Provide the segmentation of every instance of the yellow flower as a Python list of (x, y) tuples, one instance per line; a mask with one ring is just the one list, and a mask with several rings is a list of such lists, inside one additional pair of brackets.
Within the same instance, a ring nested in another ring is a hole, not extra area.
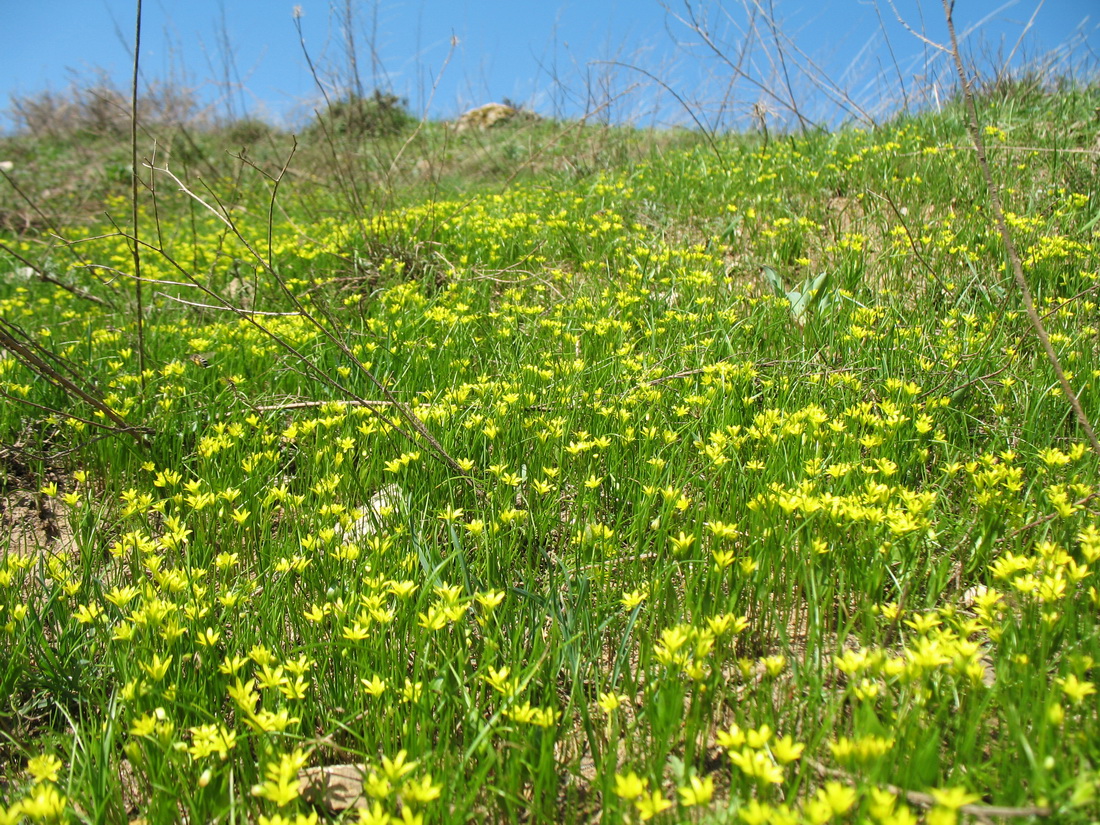
[(192, 744), (187, 751), (195, 758), (199, 759), (216, 754), (224, 761), (227, 757), (229, 751), (235, 748), (236, 742), (236, 732), (227, 729), (221, 725), (210, 724), (189, 728), (192, 735)]
[(645, 795), (635, 801), (635, 806), (639, 813), (642, 820), (647, 821), (668, 808), (672, 806), (672, 802), (664, 798), (659, 791), (655, 790), (650, 793)]
[(552, 709), (533, 707), (526, 701), (521, 704), (515, 705), (504, 712), (505, 716), (515, 721), (540, 727), (549, 727), (555, 723), (560, 714)]
[(394, 789), (391, 781), (383, 775), (381, 775), (373, 770), (364, 782), (364, 790), (370, 796), (376, 799), (384, 799), (388, 797)]
[(897, 796), (893, 793), (889, 791), (875, 787), (871, 787), (869, 793), (869, 812), (874, 819), (881, 821), (885, 821), (892, 816), (897, 804)]
[(616, 710), (622, 703), (628, 701), (629, 697), (624, 694), (617, 695), (612, 692), (604, 692), (599, 695), (597, 702), (599, 706), (605, 713), (609, 714)]
[(382, 756), (382, 764), (383, 770), (387, 777), (392, 781), (398, 781), (417, 768), (418, 762), (414, 761), (411, 762), (407, 761), (407, 750), (401, 749), (392, 760), (386, 756)]
[(502, 602), (506, 594), (502, 591), (489, 590), (483, 593), (475, 593), (475, 599), (480, 605), (488, 610), (493, 610)]
[(370, 680), (363, 678), (359, 679), (366, 693), (374, 697), (381, 696), (385, 691), (387, 686), (385, 681), (380, 678), (377, 674), (374, 674)]
[(698, 776), (691, 776), (689, 785), (677, 789), (681, 802), (685, 807), (689, 807), (708, 804), (712, 799), (714, 792), (714, 782), (712, 777), (708, 776), (701, 780)]
[(437, 515), (438, 519), (448, 523), (452, 523), (461, 519), (464, 513), (462, 509), (449, 506)]
[(408, 782), (402, 787), (402, 796), (404, 800), (417, 803), (424, 803), (439, 799), (442, 785), (433, 784), (431, 774), (425, 774), (421, 779)]
[(267, 765), (264, 771), (267, 781), (252, 788), (252, 795), (265, 798), (280, 806), (288, 804), (299, 796), (297, 775), (309, 759), (309, 753), (300, 749), (295, 749), (291, 754), (281, 754), (278, 761)]
[(407, 703), (414, 703), (420, 699), (423, 691), (423, 682), (413, 682), (406, 678), (404, 686), (402, 689), (402, 699)]
[(857, 792), (852, 788), (838, 782), (830, 781), (822, 788), (818, 789), (817, 796), (828, 804), (834, 815), (842, 815), (854, 806), (858, 798)]
[(627, 775), (615, 774), (615, 794), (621, 798), (631, 800), (641, 797), (646, 791), (648, 787), (648, 780), (638, 777), (634, 771), (630, 771)]
[(767, 825), (771, 822), (772, 808), (768, 805), (760, 802), (756, 799), (752, 799), (738, 810), (738, 815), (740, 819), (748, 825)]
[(93, 603), (81, 605), (75, 613), (74, 618), (81, 624), (92, 624), (103, 612), (102, 608), (99, 604)]
[(628, 610), (632, 610), (643, 602), (648, 597), (648, 593), (644, 590), (636, 589), (621, 597), (620, 601), (624, 608)]
[(217, 644), (220, 638), (220, 633), (212, 628), (208, 627), (203, 631), (200, 631), (196, 637), (196, 641), (199, 645), (212, 647)]
[(768, 675), (774, 677), (779, 675), (786, 666), (787, 662), (786, 658), (782, 654), (778, 654), (761, 659), (761, 663), (763, 664)]
[(968, 792), (961, 788), (951, 788), (949, 789), (931, 789), (930, 793), (936, 801), (938, 805), (951, 810), (957, 810), (965, 805), (977, 802), (981, 799), (980, 795)]
[(695, 535), (687, 535), (681, 530), (677, 537), (669, 537), (669, 541), (675, 553), (682, 553), (688, 551), (696, 541)]
[[(917, 815), (909, 808), (903, 806), (880, 820), (885, 825), (918, 825), (919, 820)], [(932, 816), (930, 812), (928, 822), (932, 822)]]
[(22, 812), (33, 821), (40, 822), (60, 819), (67, 806), (67, 800), (52, 783), (37, 783), (18, 805)]
[(290, 726), (298, 723), (301, 718), (289, 716), (288, 709), (284, 708), (277, 712), (273, 712), (263, 709), (253, 712), (245, 722), (255, 730), (266, 732), (283, 732)]
[(806, 802), (803, 808), (804, 819), (812, 825), (823, 825), (831, 820), (834, 815), (832, 808), (826, 799), (819, 794)]
[(1064, 693), (1075, 705), (1079, 705), (1088, 696), (1096, 693), (1096, 688), (1094, 684), (1088, 681), (1079, 680), (1075, 675), (1072, 674), (1063, 679), (1059, 679), (1058, 682), (1061, 686)]
[(390, 822), (394, 821), (390, 815), (383, 810), (380, 801), (375, 801), (370, 809), (364, 807), (359, 809), (359, 825), (389, 825)]
[(759, 729), (746, 731), (746, 740), (749, 747), (753, 749), (763, 749), (770, 740), (773, 733), (769, 725), (764, 724)]
[(773, 754), (780, 764), (788, 764), (799, 759), (804, 751), (805, 745), (801, 743), (794, 743), (793, 739), (787, 735), (776, 741), (772, 748)]
[(51, 782), (57, 782), (62, 763), (56, 756), (49, 754), (31, 758), (28, 762), (27, 767), (27, 772), (33, 777), (36, 782), (50, 781)]
[(746, 775), (765, 783), (774, 784), (779, 784), (783, 782), (784, 777), (782, 768), (774, 763), (768, 754), (762, 751), (755, 751), (747, 747), (740, 750), (729, 750), (728, 755), (732, 763), (736, 765)]
[(268, 817), (264, 815), (260, 815), (258, 819), (259, 825), (315, 825), (318, 821), (318, 816), (316, 812), (311, 812), (308, 814), (298, 814), (293, 817), (285, 816), (278, 814)]
[(745, 743), (745, 732), (734, 722), (727, 731), (720, 731), (717, 735), (717, 741), (720, 746), (729, 750), (739, 748)]

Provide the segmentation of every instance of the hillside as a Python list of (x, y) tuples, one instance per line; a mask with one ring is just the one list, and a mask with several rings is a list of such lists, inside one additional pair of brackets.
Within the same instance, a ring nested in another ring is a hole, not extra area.
[[(667, 133), (520, 118), (485, 132), (406, 122), (382, 133), (179, 130), (146, 145), (137, 211), (130, 201), (129, 147), (108, 136), (6, 137), (0, 160), (10, 159), (0, 210), (0, 697), (0, 822), (544, 822), (947, 822), (1031, 818), (1086, 823), (1099, 816), (1097, 664), (1100, 659), (1100, 520), (1096, 455), (1024, 310), (958, 100), (933, 113), (900, 117), (879, 129), (775, 135)], [(1039, 316), (1087, 419), (1100, 419), (1100, 189), (1100, 89), (1015, 82), (987, 91), (978, 107), (990, 163)]]

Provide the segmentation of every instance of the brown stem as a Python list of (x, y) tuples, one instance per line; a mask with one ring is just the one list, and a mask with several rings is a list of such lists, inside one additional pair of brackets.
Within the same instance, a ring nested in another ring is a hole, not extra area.
[[(142, 9), (142, 0), (136, 0), (136, 16), (134, 42), (134, 53), (131, 95), (131, 193), (132, 231), (135, 238), (140, 237), (139, 226), (139, 205), (138, 200), (139, 184), (137, 140), (138, 122), (138, 87)], [(145, 389), (145, 355), (143, 297), (141, 274), (140, 244), (134, 243), (132, 246), (135, 280), (136, 319), (138, 364), (141, 387)]]
[(116, 412), (100, 399), (91, 394), (63, 375), (35, 353), (33, 345), (17, 339), (7, 328), (6, 322), (4, 328), (0, 328), (0, 345), (11, 352), (27, 367), (54, 385), (79, 398), (100, 412), (117, 425), (119, 431), (125, 431), (138, 441), (142, 442), (142, 434), (147, 431), (132, 426)]
[(990, 200), (998, 230), (1006, 249), (1015, 282), (1023, 300), (1028, 317), (1080, 425), (1096, 454), (1100, 456), (1100, 443), (1077, 395), (1071, 387), (1035, 306), (1032, 294), (1025, 277), (1019, 255), (1006, 222), (998, 185), (994, 181), (987, 158), (984, 142), (979, 125), (977, 110), (972, 90), (962, 61), (953, 20), (953, 1), (942, 0), (945, 17), (951, 43), (951, 53), (961, 85), (969, 117), (967, 125)]

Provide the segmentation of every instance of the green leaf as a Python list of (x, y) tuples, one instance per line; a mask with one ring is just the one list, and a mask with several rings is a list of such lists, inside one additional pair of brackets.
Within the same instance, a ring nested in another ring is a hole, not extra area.
[(778, 296), (786, 296), (785, 288), (782, 280), (776, 270), (768, 265), (762, 267), (764, 276)]

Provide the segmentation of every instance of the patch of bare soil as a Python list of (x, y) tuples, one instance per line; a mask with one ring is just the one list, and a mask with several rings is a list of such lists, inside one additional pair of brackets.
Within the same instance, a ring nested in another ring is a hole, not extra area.
[(39, 554), (45, 550), (66, 555), (74, 550), (73, 535), (67, 519), (56, 502), (43, 495), (26, 491), (17, 491), (0, 494), (0, 540), (7, 552), (25, 556)]
[(9, 553), (26, 556), (40, 553), (45, 550), (66, 555), (74, 550), (73, 534), (62, 505), (55, 499), (40, 492), (35, 474), (11, 456), (0, 450), (0, 545)]

